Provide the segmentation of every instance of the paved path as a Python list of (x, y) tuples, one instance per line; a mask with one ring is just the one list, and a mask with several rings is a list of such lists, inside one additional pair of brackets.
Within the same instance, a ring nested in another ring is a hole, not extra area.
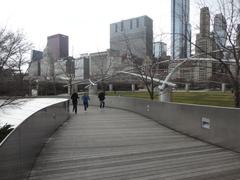
[(75, 115), (58, 130), (46, 145), (36, 163), (31, 175), (30, 180), (91, 180), (96, 179), (101, 180), (105, 180), (152, 179), (158, 180), (161, 179), (180, 179), (197, 180), (202, 179), (217, 180), (240, 179), (240, 154), (225, 150), (182, 135), (174, 131), (168, 129), (151, 120), (137, 114), (125, 111), (114, 109), (107, 109), (101, 110), (95, 107), (90, 107), (86, 113), (82, 111), (77, 115)]

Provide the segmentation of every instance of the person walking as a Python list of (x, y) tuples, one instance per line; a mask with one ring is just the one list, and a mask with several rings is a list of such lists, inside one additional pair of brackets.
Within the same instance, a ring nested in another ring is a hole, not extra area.
[(86, 111), (88, 107), (88, 102), (90, 99), (88, 95), (86, 94), (88, 93), (84, 93), (84, 95), (82, 97), (83, 104), (84, 106), (84, 110)]
[(105, 93), (106, 92), (102, 91), (98, 94), (98, 96), (100, 103), (100, 108), (104, 108), (105, 106), (105, 100), (104, 102), (105, 98)]
[(77, 106), (79, 97), (77, 93), (75, 91), (71, 96), (73, 107), (73, 113), (74, 111), (76, 115), (77, 113)]

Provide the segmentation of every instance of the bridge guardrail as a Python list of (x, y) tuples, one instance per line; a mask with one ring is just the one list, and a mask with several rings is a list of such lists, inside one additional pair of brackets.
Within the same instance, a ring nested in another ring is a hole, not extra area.
[[(209, 143), (214, 144), (240, 153), (240, 143), (239, 139), (240, 135), (240, 109), (236, 108), (229, 108), (210, 106), (197, 105), (193, 105), (177, 103), (170, 103), (147, 100), (127, 97), (107, 96), (105, 101), (107, 106), (126, 110), (141, 114), (158, 122), (163, 125), (187, 135), (194, 137)], [(91, 96), (91, 101), (90, 102), (94, 105), (99, 105), (99, 102), (96, 96)]]
[(27, 179), (38, 154), (47, 140), (60, 125), (64, 123), (69, 117), (69, 99), (62, 99), (56, 103), (48, 106), (43, 107), (39, 110), (32, 114), (14, 129), (5, 139), (0, 145), (0, 180), (20, 180)]

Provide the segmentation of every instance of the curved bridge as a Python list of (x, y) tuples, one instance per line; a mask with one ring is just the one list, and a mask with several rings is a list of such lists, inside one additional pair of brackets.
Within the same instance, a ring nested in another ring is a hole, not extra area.
[[(100, 179), (104, 180), (153, 179), (176, 179), (199, 180), (203, 179), (218, 180), (227, 180), (240, 179), (240, 143), (239, 139), (240, 127), (240, 110), (233, 108), (224, 108), (175, 104), (119, 97), (107, 97), (106, 103), (109, 107), (105, 109), (100, 109), (96, 106), (92, 106), (98, 104), (98, 100), (95, 96), (91, 96), (91, 105), (87, 112), (82, 110), (76, 115), (71, 113), (71, 118), (66, 121), (69, 116), (67, 99), (36, 99), (30, 101), (21, 108), (14, 108), (14, 120), (25, 118), (0, 145), (0, 180), (73, 180), (77, 179), (86, 180)], [(12, 113), (1, 111), (0, 118), (9, 119)], [(56, 128), (59, 129), (51, 136)], [(40, 154), (43, 143), (45, 145)], [(37, 112), (33, 109), (38, 106)], [(184, 133), (185, 135), (178, 133), (177, 131)], [(192, 138), (187, 135), (197, 138)]]
[(137, 114), (130, 112), (112, 108), (101, 109), (91, 106), (86, 113), (81, 109), (77, 115), (72, 115), (71, 119), (64, 124), (50, 139), (39, 156), (29, 178), (31, 180), (65, 180), (78, 179), (85, 180), (101, 179), (105, 180), (112, 179), (116, 180), (139, 179), (190, 179), (194, 180), (203, 179), (225, 179), (223, 180), (240, 178), (240, 154), (217, 147), (186, 136), (178, 133), (163, 126), (152, 120)]

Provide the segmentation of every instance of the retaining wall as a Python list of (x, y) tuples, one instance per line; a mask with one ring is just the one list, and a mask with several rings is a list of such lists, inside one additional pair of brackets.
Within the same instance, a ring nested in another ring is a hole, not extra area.
[[(127, 110), (137, 113), (152, 119), (158, 122), (163, 125), (180, 132), (213, 144), (239, 152), (240, 152), (240, 109), (234, 108), (228, 108), (209, 106), (193, 105), (170, 103), (164, 103), (156, 101), (146, 100), (133, 98), (121, 97), (115, 97), (107, 96), (106, 99), (106, 106)], [(97, 97), (91, 96), (91, 103), (95, 105), (99, 104)]]

